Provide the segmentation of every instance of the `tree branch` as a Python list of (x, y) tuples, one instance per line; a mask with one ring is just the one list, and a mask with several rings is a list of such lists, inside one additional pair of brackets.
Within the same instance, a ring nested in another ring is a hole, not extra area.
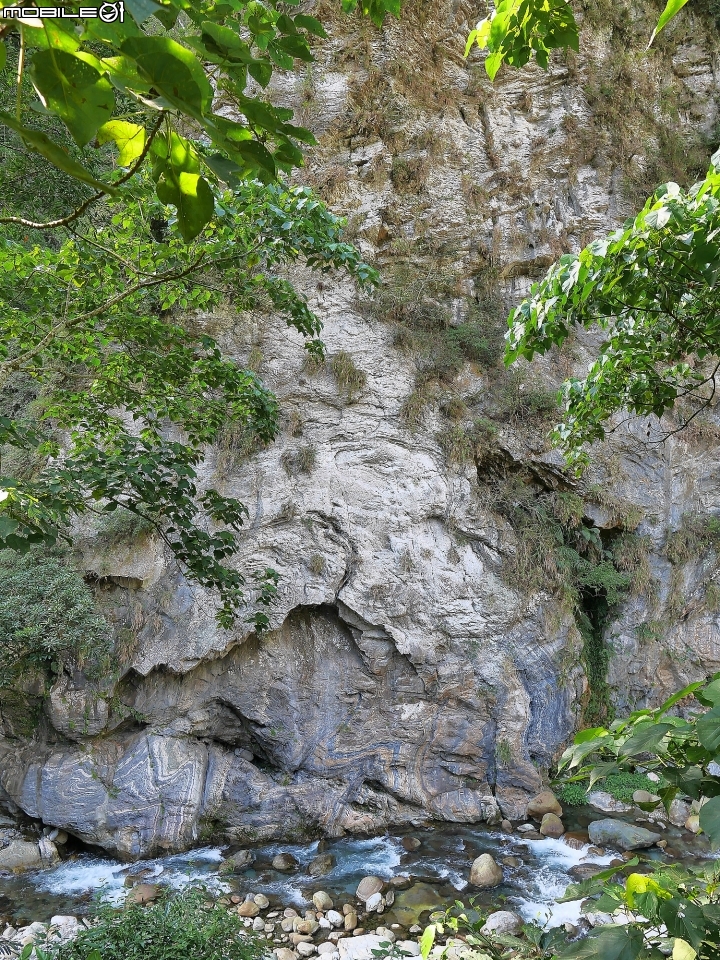
[[(66, 226), (78, 218), (92, 205), (100, 199), (107, 195), (107, 191), (99, 191), (86, 200), (76, 209), (64, 217), (53, 221), (43, 222), (35, 222), (22, 217), (14, 216), (0, 217), (0, 224), (15, 224), (29, 229), (48, 230)], [(114, 186), (120, 186), (128, 181), (139, 169), (146, 158), (154, 139), (160, 128), (165, 116), (164, 110), (158, 117), (138, 159), (128, 172), (121, 177)]]

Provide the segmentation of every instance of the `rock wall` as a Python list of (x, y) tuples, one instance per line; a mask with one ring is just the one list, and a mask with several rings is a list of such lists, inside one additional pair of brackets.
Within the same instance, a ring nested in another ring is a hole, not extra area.
[[(654, 58), (639, 60), (649, 20), (638, 12), (598, 30), (589, 6), (581, 57), (556, 57), (550, 70), (508, 71), (493, 87), (484, 79), (479, 55), (463, 61), (464, 37), (476, 13), (464, 2), (414, 0), (403, 21), (377, 32), (358, 20), (337, 21), (311, 72), (278, 80), (276, 95), (294, 106), (321, 138), (303, 174), (344, 215), (362, 250), (382, 268), (386, 286), (373, 306), (334, 278), (294, 277), (323, 319), (330, 362), (317, 371), (304, 362), (300, 338), (269, 316), (233, 313), (196, 318), (242, 362), (252, 361), (281, 400), (284, 435), (268, 449), (247, 453), (231, 441), (208, 458), (206, 479), (247, 504), (251, 513), (237, 562), (242, 569), (270, 565), (280, 573), (280, 594), (265, 636), (216, 628), (213, 598), (187, 582), (150, 538), (110, 547), (85, 530), (80, 560), (118, 637), (119, 675), (97, 685), (75, 670), (58, 677), (33, 736), (4, 715), (0, 748), (0, 802), (125, 857), (181, 849), (207, 838), (247, 841), (311, 833), (373, 832), (433, 818), (466, 822), (524, 816), (526, 800), (580, 720), (588, 694), (580, 633), (573, 612), (551, 589), (527, 589), (507, 574), (522, 543), (497, 508), (497, 494), (510, 475), (535, 493), (561, 488), (583, 496), (586, 523), (610, 538), (620, 528), (614, 503), (637, 512), (650, 575), (605, 626), (611, 696), (618, 710), (651, 701), (720, 666), (720, 620), (706, 599), (716, 556), (705, 542), (703, 555), (673, 566), (667, 558), (667, 536), (690, 510), (708, 514), (720, 510), (715, 423), (655, 447), (639, 446), (631, 428), (606, 443), (583, 481), (569, 479), (545, 439), (547, 424), (523, 398), (582, 368), (594, 345), (590, 335), (512, 379), (498, 361), (466, 364), (451, 376), (423, 377), (423, 365), (402, 344), (390, 305), (398, 285), (458, 326), (479, 312), (490, 329), (556, 256), (611, 228), (632, 210), (632, 190), (675, 157), (662, 132), (674, 128), (685, 151), (717, 122), (718, 52), (707, 26), (686, 13)], [(479, 420), (493, 422), (491, 449), (455, 456), (453, 444)], [(352, 357), (353, 389), (331, 361), (339, 355)], [(622, 107), (602, 92), (613, 77)], [(669, 96), (675, 120), (661, 124)], [(327, 17), (330, 5), (309, 5)]]

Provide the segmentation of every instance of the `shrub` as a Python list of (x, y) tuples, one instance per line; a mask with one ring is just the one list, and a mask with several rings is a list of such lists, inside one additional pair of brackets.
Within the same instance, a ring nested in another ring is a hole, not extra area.
[(280, 461), (286, 473), (290, 476), (296, 476), (300, 474), (310, 474), (313, 470), (316, 464), (317, 456), (315, 448), (310, 445), (304, 445), (293, 451), (287, 449), (281, 456)]
[(87, 960), (95, 950), (103, 960), (255, 960), (265, 953), (259, 941), (245, 930), (241, 917), (217, 904), (209, 906), (207, 894), (202, 890), (192, 889), (179, 894), (167, 894), (158, 902), (147, 907), (134, 905), (118, 911), (104, 905), (98, 909), (94, 924), (88, 929), (80, 931), (76, 939), (53, 949), (51, 953), (53, 960)]
[(673, 564), (682, 564), (694, 559), (698, 559), (704, 554), (720, 546), (720, 517), (691, 513), (683, 514), (679, 528), (668, 535), (666, 542), (666, 554), (669, 561)]
[(567, 806), (580, 806), (587, 803), (587, 796), (585, 788), (581, 785), (577, 783), (564, 783), (559, 794), (559, 798), (562, 805)]
[(23, 556), (8, 550), (0, 552), (0, 580), (3, 584), (0, 599), (0, 689), (7, 688), (26, 670), (58, 673), (66, 663), (85, 669), (90, 677), (101, 676), (106, 668), (111, 648), (111, 634), (105, 619), (97, 610), (92, 593), (77, 572), (67, 566), (59, 552), (42, 553), (36, 549)]
[(354, 402), (363, 391), (367, 383), (367, 375), (356, 366), (351, 355), (345, 351), (340, 351), (331, 358), (330, 363), (331, 371), (341, 392), (345, 394), (346, 399), (350, 403)]
[(96, 530), (97, 536), (103, 543), (109, 546), (132, 542), (148, 536), (154, 532), (155, 528), (150, 521), (126, 509), (120, 507), (110, 513), (103, 515), (99, 522)]

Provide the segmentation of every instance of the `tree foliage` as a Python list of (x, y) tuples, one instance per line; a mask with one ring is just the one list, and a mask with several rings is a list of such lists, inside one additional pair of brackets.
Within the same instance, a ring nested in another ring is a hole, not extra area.
[[(78, 209), (82, 212), (104, 195), (125, 196), (133, 173), (148, 161), (159, 201), (176, 207), (179, 231), (189, 243), (214, 216), (212, 184), (254, 179), (269, 182), (302, 163), (301, 144), (315, 143), (309, 131), (292, 123), (292, 110), (274, 106), (264, 94), (275, 69), (291, 70), (297, 62), (313, 62), (312, 38), (327, 36), (321, 23), (310, 15), (290, 12), (301, 0), (203, 0), (127, 0), (125, 17), (59, 19), (19, 15), (0, 18), (0, 70), (7, 61), (7, 44), (17, 37), (20, 46), (16, 108), (0, 110), (0, 124), (18, 134), (27, 149), (94, 190)], [(118, 172), (101, 180), (86, 162), (86, 155), (107, 142), (117, 149)], [(341, 0), (346, 13), (358, 8), (380, 25), (386, 12), (398, 14), (401, 0)], [(69, 151), (35, 122), (38, 110), (61, 120), (80, 153)], [(22, 80), (27, 72), (40, 102), (25, 104), (22, 94)], [(23, 216), (11, 220), (29, 226), (45, 226)], [(75, 209), (56, 221), (71, 222), (79, 213)], [(221, 93), (225, 109), (215, 111), (217, 95)]]
[[(657, 799), (638, 805), (648, 811), (664, 806), (667, 811), (678, 795), (700, 802), (699, 826), (716, 848), (720, 843), (720, 779), (713, 770), (720, 747), (720, 675), (716, 675), (707, 682), (695, 682), (680, 690), (658, 708), (635, 711), (625, 720), (580, 732), (561, 758), (558, 769), (572, 782), (586, 779), (590, 787), (619, 772), (637, 769), (661, 774), (663, 786), (657, 786)], [(613, 867), (580, 884), (570, 885), (562, 900), (587, 899), (584, 910), (612, 914), (617, 922), (594, 929), (586, 940), (569, 946), (559, 954), (563, 958), (582, 958), (646, 960), (669, 954), (683, 960), (712, 960), (720, 950), (720, 872), (714, 867), (689, 868), (679, 864), (661, 864), (647, 873), (632, 872), (619, 880)], [(687, 719), (676, 714), (677, 706), (683, 703)]]
[[(566, 0), (498, 0), (486, 18), (480, 21), (468, 37), (465, 53), (466, 57), (474, 45), (489, 51), (485, 63), (486, 72), (492, 81), (503, 63), (516, 67), (522, 67), (534, 57), (541, 67), (547, 68), (549, 54), (553, 49), (564, 48), (579, 49), (578, 27), (570, 3)], [(666, 7), (661, 15), (650, 40), (650, 45), (656, 36), (685, 4), (688, 0), (667, 0)]]
[(597, 358), (584, 378), (572, 378), (563, 385), (566, 419), (554, 431), (554, 440), (564, 447), (569, 461), (578, 467), (589, 461), (585, 444), (605, 438), (608, 421), (625, 408), (634, 414), (660, 417), (682, 397), (696, 406), (694, 415), (714, 398), (720, 348), (720, 295), (717, 283), (720, 266), (720, 151), (714, 155), (707, 178), (686, 191), (673, 182), (660, 187), (637, 216), (607, 238), (593, 242), (578, 255), (564, 255), (511, 315), (506, 356), (508, 364), (520, 357), (529, 359), (565, 342), (574, 327), (598, 327), (606, 334)]
[[(341, 241), (342, 224), (307, 189), (245, 180), (233, 190), (212, 188), (216, 218), (201, 240), (190, 244), (164, 228), (172, 212), (154, 197), (151, 179), (135, 180), (132, 194), (109, 200), (105, 226), (76, 225), (61, 244), (49, 247), (0, 238), (0, 303), (3, 337), (0, 341), (0, 389), (8, 397), (19, 377), (30, 382), (37, 397), (31, 419), (12, 409), (0, 410), (0, 454), (14, 465), (23, 451), (31, 468), (6, 474), (0, 459), (0, 545), (22, 551), (37, 543), (53, 544), (75, 516), (123, 508), (149, 520), (193, 580), (221, 592), (220, 622), (227, 627), (246, 603), (243, 576), (226, 562), (237, 551), (237, 532), (247, 515), (246, 507), (200, 480), (198, 469), (227, 420), (243, 424), (261, 442), (269, 442), (277, 432), (277, 401), (255, 374), (225, 355), (212, 337), (180, 319), (214, 309), (227, 297), (237, 309), (271, 309), (304, 337), (308, 351), (321, 356), (320, 321), (282, 273), (285, 264), (298, 262), (318, 270), (342, 269), (362, 285), (374, 283), (375, 275), (352, 246)], [(270, 570), (257, 570), (255, 602), (266, 606), (274, 597), (276, 576)], [(258, 612), (254, 622), (262, 627), (268, 619)]]

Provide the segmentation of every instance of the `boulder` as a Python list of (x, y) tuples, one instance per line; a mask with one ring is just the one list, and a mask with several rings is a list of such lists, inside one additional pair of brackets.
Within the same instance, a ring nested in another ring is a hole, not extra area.
[(398, 949), (406, 956), (418, 957), (421, 953), (420, 945), (416, 941), (408, 940), (402, 940), (397, 942)]
[(226, 859), (223, 863), (221, 868), (221, 872), (234, 872), (239, 873), (249, 868), (254, 863), (255, 857), (254, 853), (248, 850), (241, 850)]
[(148, 883), (140, 883), (129, 891), (126, 898), (126, 904), (142, 905), (153, 902), (160, 896), (161, 889), (159, 885)]
[(373, 950), (380, 950), (381, 938), (373, 934), (364, 934), (356, 937), (343, 939), (338, 942), (338, 947), (340, 960), (375, 960)]
[(53, 935), (55, 939), (64, 942), (74, 939), (77, 935), (81, 928), (80, 923), (76, 917), (65, 915), (56, 915), (51, 918), (49, 932)]
[(324, 912), (332, 909), (334, 905), (330, 896), (324, 891), (319, 891), (312, 895), (312, 899), (313, 903), (317, 910), (320, 910)]
[(256, 905), (262, 910), (269, 908), (270, 903), (269, 899), (261, 893), (257, 893), (253, 898)]
[(254, 918), (259, 915), (260, 910), (259, 906), (252, 900), (250, 901), (246, 901), (239, 906), (237, 912), (240, 917), (250, 918)]
[(385, 884), (383, 880), (376, 876), (365, 876), (360, 882), (356, 891), (356, 897), (361, 900), (366, 901), (373, 895), (382, 891)]
[(481, 934), (487, 934), (491, 933), (517, 935), (521, 931), (524, 921), (519, 915), (513, 912), (501, 910), (491, 914), (486, 922), (481, 929)]
[(632, 804), (625, 803), (615, 798), (607, 792), (599, 791), (591, 791), (587, 796), (587, 803), (596, 810), (607, 813), (627, 813), (632, 812), (633, 808)]
[(402, 845), (404, 849), (409, 852), (412, 852), (418, 849), (421, 845), (421, 841), (415, 837), (411, 836), (405, 836), (402, 841)]
[(322, 876), (328, 873), (335, 867), (336, 863), (334, 856), (328, 853), (322, 853), (312, 860), (308, 867), (308, 873), (312, 876)]
[(508, 819), (503, 819), (500, 825), (503, 830), (508, 833), (512, 833), (512, 824)]
[(594, 844), (609, 845), (627, 851), (645, 848), (652, 846), (660, 839), (660, 835), (644, 828), (623, 821), (612, 819), (603, 819), (591, 823), (588, 830), (590, 839)]
[(562, 816), (562, 808), (553, 792), (549, 790), (545, 790), (538, 794), (528, 802), (526, 816), (531, 818), (540, 820), (545, 814), (550, 813), (554, 814), (559, 817)]
[(539, 830), (540, 834), (547, 837), (556, 838), (560, 838), (565, 831), (563, 823), (557, 815), (553, 813), (546, 813), (543, 817)]
[(637, 804), (644, 804), (655, 803), (659, 804), (661, 801), (660, 797), (645, 790), (638, 789), (634, 791), (632, 795), (633, 802)]
[(299, 866), (299, 862), (296, 857), (289, 853), (283, 853), (276, 855), (272, 862), (272, 868), (279, 871), (288, 872), (294, 870)]
[(569, 875), (575, 882), (581, 882), (590, 879), (602, 871), (605, 867), (597, 864), (589, 863), (582, 863), (574, 866), (567, 871)]
[(365, 903), (366, 910), (369, 912), (376, 910), (382, 903), (382, 894), (379, 892), (377, 892), (368, 897)]
[(589, 836), (587, 831), (567, 831), (562, 835), (563, 842), (573, 849), (580, 850), (589, 844)]
[(37, 843), (21, 840), (13, 840), (9, 845), (0, 851), (0, 870), (11, 870), (28, 869), (40, 867), (43, 863), (40, 850)]
[(491, 855), (486, 853), (479, 856), (472, 864), (470, 875), (470, 884), (479, 888), (487, 888), (494, 887), (502, 883), (503, 877), (502, 869), (495, 861)]

